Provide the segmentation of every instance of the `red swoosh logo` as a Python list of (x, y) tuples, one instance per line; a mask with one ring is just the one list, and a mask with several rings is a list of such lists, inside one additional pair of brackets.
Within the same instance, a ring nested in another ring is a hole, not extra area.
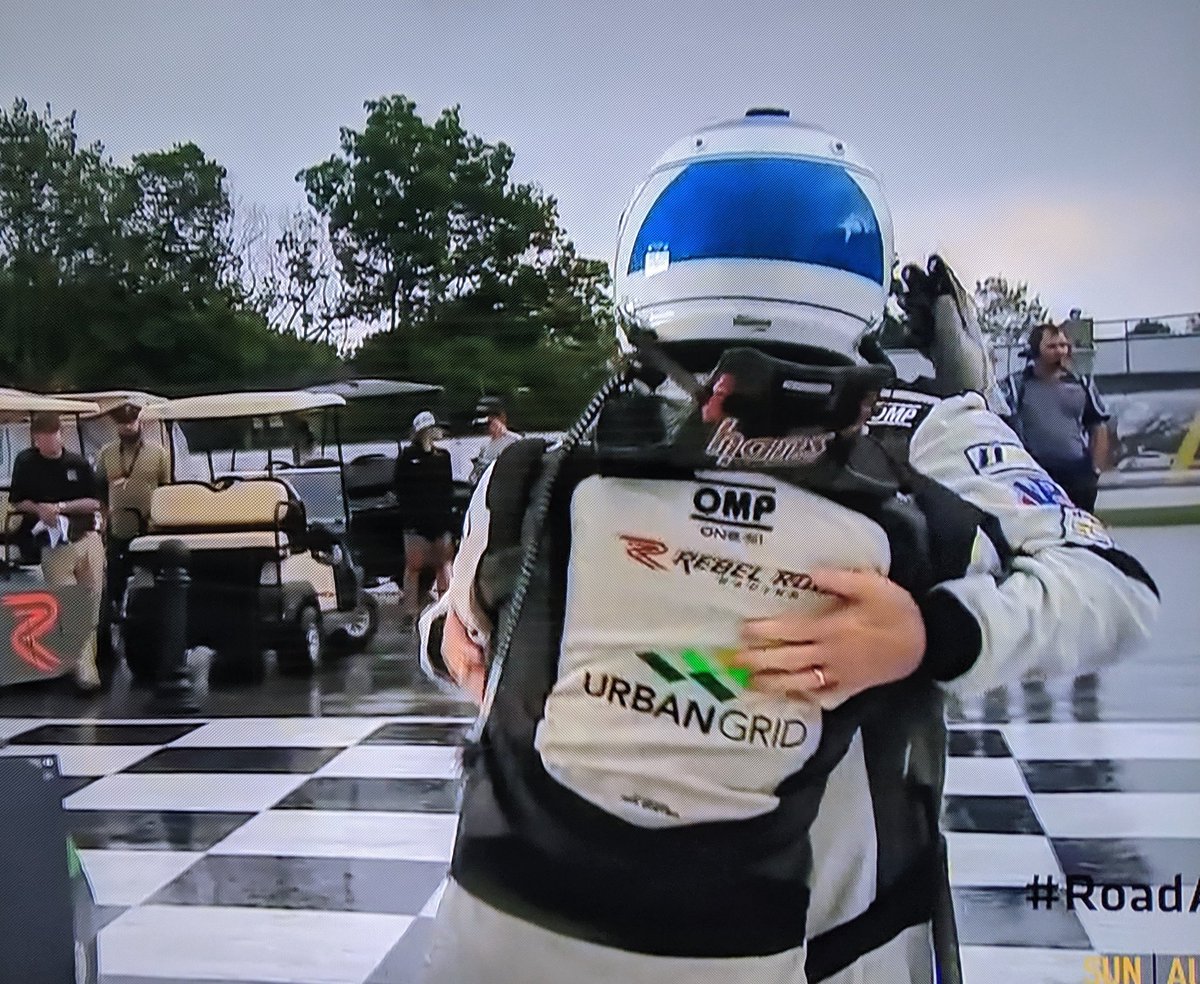
[(3, 604), (12, 611), (15, 623), (11, 636), (12, 647), (17, 656), (28, 665), (41, 672), (51, 672), (61, 667), (61, 659), (42, 642), (42, 637), (57, 625), (59, 614), (59, 603), (55, 596), (47, 592), (29, 592), (9, 595), (2, 597)]

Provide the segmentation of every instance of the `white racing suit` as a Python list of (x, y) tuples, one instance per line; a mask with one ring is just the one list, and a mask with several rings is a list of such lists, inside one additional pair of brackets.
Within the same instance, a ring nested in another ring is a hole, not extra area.
[[(442, 906), (431, 954), (430, 984), (626, 981), (800, 984), (807, 980), (890, 982), (933, 980), (930, 918), (937, 820), (945, 752), (939, 687), (964, 694), (1038, 675), (1078, 674), (1116, 660), (1145, 641), (1157, 609), (1157, 590), (1138, 562), (1122, 552), (1095, 518), (1073, 507), (976, 393), (942, 398), (898, 389), (884, 394), (867, 430), (928, 480), (922, 510), (933, 527), (955, 528), (933, 544), (939, 583), (918, 595), (929, 639), (925, 665), (887, 713), (851, 716), (741, 691), (736, 675), (721, 673), (720, 650), (735, 646), (740, 619), (823, 602), (804, 586), (803, 571), (815, 565), (895, 570), (888, 537), (865, 516), (753, 473), (698, 474), (688, 482), (587, 477), (576, 486), (569, 504), (571, 558), (559, 614), (557, 665), (545, 703), (525, 709), (535, 719), (538, 768), (595, 814), (643, 829), (668, 830), (733, 818), (753, 826), (782, 802), (775, 794), (823, 760), (811, 813), (799, 813), (797, 841), (812, 842), (810, 896), (795, 901), (798, 942), (781, 946), (780, 894), (730, 898), (721, 903), (751, 948), (731, 954), (720, 923), (660, 930), (672, 940), (659, 949), (656, 920), (621, 927), (622, 936), (580, 937), (577, 919), (564, 927), (495, 888), (487, 903), (462, 887), (457, 869)], [(422, 657), (437, 671), (437, 618), (451, 607), (475, 641), (486, 648), (493, 622), (479, 596), (479, 566), (488, 548), (490, 470), (473, 496), (449, 593), (422, 618)], [(676, 894), (629, 880), (631, 912), (652, 892), (687, 907), (684, 872)], [(503, 784), (485, 785), (487, 803), (506, 803)], [(588, 906), (565, 887), (561, 899), (565, 911)], [(488, 840), (480, 825), (457, 847)], [(755, 909), (768, 928), (754, 938)], [(697, 868), (728, 860), (698, 855)], [(474, 808), (469, 781), (463, 815)], [(576, 884), (581, 896), (600, 887)]]

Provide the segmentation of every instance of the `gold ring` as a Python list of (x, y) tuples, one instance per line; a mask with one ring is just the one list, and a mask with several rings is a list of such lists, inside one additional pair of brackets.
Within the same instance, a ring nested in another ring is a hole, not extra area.
[(824, 689), (827, 685), (827, 679), (823, 670), (819, 666), (814, 666), (809, 668), (816, 678), (817, 682), (817, 689)]

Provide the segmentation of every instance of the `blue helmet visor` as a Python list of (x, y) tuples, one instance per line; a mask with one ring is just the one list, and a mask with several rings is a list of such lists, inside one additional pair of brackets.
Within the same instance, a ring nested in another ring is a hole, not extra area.
[(818, 265), (857, 274), (882, 285), (885, 279), (882, 237), (875, 211), (866, 195), (845, 168), (835, 163), (789, 158), (762, 157), (698, 161), (687, 166), (664, 189), (649, 210), (636, 236), (628, 268), (630, 274), (646, 269), (648, 253), (652, 269), (657, 255), (668, 258), (671, 265), (691, 260), (714, 259), (778, 260)]

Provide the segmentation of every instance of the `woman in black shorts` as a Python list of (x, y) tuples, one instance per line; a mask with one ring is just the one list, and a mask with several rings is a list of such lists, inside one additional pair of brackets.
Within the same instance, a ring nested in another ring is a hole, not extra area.
[(434, 443), (445, 437), (431, 412), (423, 411), (414, 418), (412, 441), (398, 453), (393, 483), (394, 492), (403, 515), (405, 564), (403, 583), (404, 628), (411, 628), (420, 612), (420, 582), (423, 571), (433, 569), (439, 595), (447, 589), (453, 552), (453, 479), (449, 452)]

